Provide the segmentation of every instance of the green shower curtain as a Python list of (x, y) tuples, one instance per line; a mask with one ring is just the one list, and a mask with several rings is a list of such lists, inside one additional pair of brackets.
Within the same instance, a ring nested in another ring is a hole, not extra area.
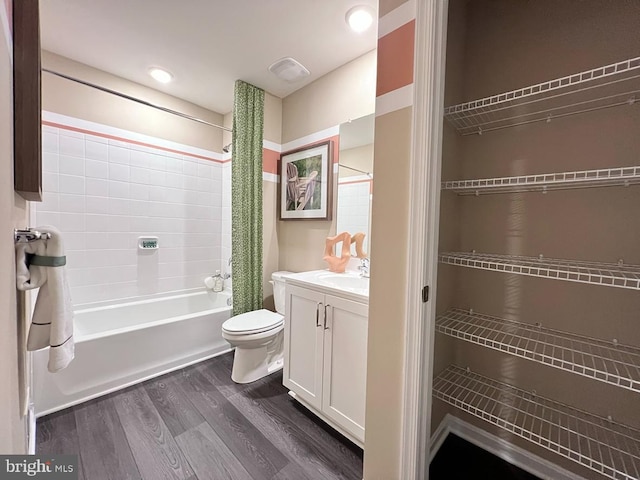
[(236, 315), (262, 308), (263, 300), (262, 269), (263, 265), (262, 250), (263, 221), (262, 216), (262, 164), (262, 156), (264, 108), (264, 91), (238, 79), (235, 84), (235, 92), (233, 116), (232, 153), (232, 232), (233, 314)]

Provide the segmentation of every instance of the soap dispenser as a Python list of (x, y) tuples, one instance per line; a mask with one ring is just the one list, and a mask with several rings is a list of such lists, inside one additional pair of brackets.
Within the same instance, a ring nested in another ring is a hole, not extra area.
[(222, 292), (224, 288), (224, 279), (222, 275), (220, 270), (216, 270), (216, 272), (213, 278), (214, 281), (212, 290), (215, 292)]

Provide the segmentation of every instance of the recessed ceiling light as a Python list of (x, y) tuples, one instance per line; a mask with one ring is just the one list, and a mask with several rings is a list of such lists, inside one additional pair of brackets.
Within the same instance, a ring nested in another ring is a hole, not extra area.
[(373, 23), (374, 11), (372, 7), (364, 5), (358, 5), (349, 10), (346, 15), (346, 20), (351, 29), (357, 33), (361, 33), (367, 30)]
[(163, 69), (156, 67), (151, 67), (148, 71), (149, 75), (157, 81), (161, 83), (169, 83), (173, 79), (173, 75), (169, 72)]

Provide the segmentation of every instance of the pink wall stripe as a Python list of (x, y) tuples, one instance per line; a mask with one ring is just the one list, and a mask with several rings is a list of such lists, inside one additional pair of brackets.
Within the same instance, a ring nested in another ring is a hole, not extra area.
[(263, 172), (274, 174), (278, 175), (278, 164), (280, 157), (280, 152), (279, 152), (265, 148), (263, 148)]
[(74, 127), (49, 121), (42, 121), (42, 124), (58, 128), (96, 136), (104, 138), (123, 142), (156, 149), (200, 159), (211, 161), (217, 163), (225, 163), (231, 160), (221, 160), (186, 152), (168, 148), (143, 142), (133, 140), (111, 135), (93, 131)]
[(413, 83), (414, 71), (415, 25), (415, 20), (413, 20), (384, 36), (378, 40), (377, 81), (377, 89), (376, 96), (380, 96), (392, 91)]

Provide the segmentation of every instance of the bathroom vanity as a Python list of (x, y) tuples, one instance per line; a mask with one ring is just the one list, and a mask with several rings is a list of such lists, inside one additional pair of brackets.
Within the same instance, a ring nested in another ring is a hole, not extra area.
[(283, 383), (290, 391), (290, 395), (352, 441), (362, 447), (364, 443), (364, 423), (365, 415), (369, 279), (361, 277), (357, 272), (333, 273), (326, 270), (320, 270), (289, 275), (286, 280), (286, 292)]

